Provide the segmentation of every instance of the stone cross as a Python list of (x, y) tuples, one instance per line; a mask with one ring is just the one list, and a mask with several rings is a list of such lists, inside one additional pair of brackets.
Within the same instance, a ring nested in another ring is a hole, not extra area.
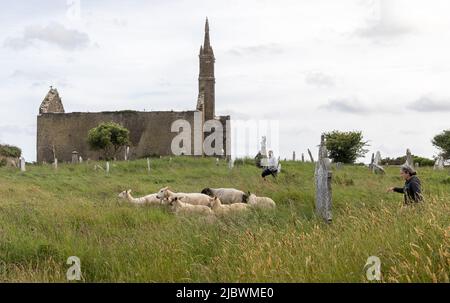
[(311, 161), (313, 164), (315, 162), (311, 152), (308, 148), (307, 150)]
[(266, 136), (262, 136), (261, 147), (261, 155), (265, 156), (266, 158), (267, 156), (266, 141)]
[(406, 160), (405, 164), (409, 165), (410, 167), (414, 167), (412, 155), (410, 149), (408, 148), (406, 152)]
[(72, 164), (77, 164), (79, 160), (78, 156), (78, 152), (77, 151), (73, 151), (72, 154)]
[(331, 223), (332, 219), (332, 196), (331, 179), (332, 181), (331, 162), (328, 156), (328, 152), (326, 147), (324, 134), (321, 137), (321, 143), (319, 149), (319, 157), (315, 167), (315, 181), (316, 203), (316, 210), (317, 214), (323, 218), (327, 223)]
[(23, 172), (27, 171), (26, 170), (26, 162), (24, 157), (20, 157), (20, 170)]

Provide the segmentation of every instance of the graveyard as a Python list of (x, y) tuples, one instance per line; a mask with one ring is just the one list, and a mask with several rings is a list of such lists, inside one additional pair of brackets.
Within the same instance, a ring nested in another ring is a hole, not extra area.
[[(386, 193), (388, 186), (402, 186), (398, 166), (384, 166), (385, 174), (374, 173), (368, 166), (324, 163), (330, 170), (332, 193), (332, 221), (327, 223), (316, 211), (316, 164), (306, 161), (280, 161), (284, 170), (275, 178), (269, 177), (265, 183), (261, 179), (261, 170), (255, 167), (253, 159), (237, 159), (232, 169), (223, 158), (181, 157), (151, 158), (151, 169), (146, 159), (131, 161), (112, 161), (107, 172), (105, 162), (84, 161), (76, 164), (60, 163), (56, 166), (49, 164), (27, 164), (25, 172), (16, 167), (0, 167), (0, 206), (1, 210), (0, 279), (5, 282), (66, 282), (67, 260), (70, 256), (78, 256), (81, 262), (81, 282), (370, 282), (366, 277), (366, 260), (375, 255), (381, 260), (381, 280), (372, 282), (449, 282), (450, 264), (450, 216), (450, 177), (448, 169), (438, 170), (428, 167), (416, 168), (422, 181), (425, 203), (414, 206), (404, 206), (402, 194)], [(156, 192), (167, 185), (175, 191), (200, 192), (203, 187), (232, 187), (272, 198), (277, 204), (276, 211), (256, 210), (244, 215), (223, 217), (210, 221), (200, 216), (175, 216), (162, 207), (133, 205), (117, 197), (124, 190), (131, 189), (134, 198)]]

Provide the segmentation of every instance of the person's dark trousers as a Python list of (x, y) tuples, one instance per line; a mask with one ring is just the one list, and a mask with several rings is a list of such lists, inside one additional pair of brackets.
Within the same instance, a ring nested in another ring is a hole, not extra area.
[(266, 168), (262, 173), (262, 177), (264, 178), (269, 175), (271, 175), (275, 177), (276, 175), (276, 171), (274, 171), (268, 168)]

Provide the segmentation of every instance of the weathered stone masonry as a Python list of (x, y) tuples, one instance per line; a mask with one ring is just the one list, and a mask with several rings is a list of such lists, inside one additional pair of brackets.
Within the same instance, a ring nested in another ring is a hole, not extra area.
[[(171, 111), (157, 111), (149, 112), (131, 111), (84, 113), (65, 113), (62, 101), (57, 90), (52, 87), (40, 106), (37, 121), (37, 162), (52, 162), (55, 157), (61, 161), (71, 161), (72, 153), (75, 149), (83, 159), (100, 159), (102, 153), (90, 150), (87, 141), (88, 131), (102, 122), (112, 121), (120, 124), (130, 130), (130, 159), (133, 159), (156, 155), (172, 155), (171, 146), (172, 140), (178, 133), (171, 133), (171, 124), (178, 119), (183, 119), (189, 122), (192, 128), (191, 145), (191, 151), (194, 152), (194, 116), (197, 111), (202, 119), (202, 126), (205, 120), (215, 119), (221, 122), (224, 132), (224, 140), (223, 144), (225, 155), (228, 155), (226, 143), (227, 130), (226, 123), (230, 120), (230, 116), (215, 116), (215, 88), (214, 65), (215, 60), (209, 37), (209, 25), (207, 20), (205, 26), (205, 38), (199, 54), (200, 65), (199, 82), (199, 91), (196, 110), (179, 112)], [(119, 154), (118, 159), (122, 158), (123, 154)]]

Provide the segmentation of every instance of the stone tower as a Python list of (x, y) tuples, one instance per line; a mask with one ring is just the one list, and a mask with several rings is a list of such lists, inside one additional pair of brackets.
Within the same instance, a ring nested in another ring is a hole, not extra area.
[(200, 65), (199, 80), (199, 92), (197, 105), (197, 109), (203, 112), (204, 121), (210, 120), (215, 118), (215, 84), (214, 67), (215, 59), (214, 55), (213, 50), (210, 44), (209, 27), (208, 19), (206, 17), (205, 29), (204, 44), (200, 47), (199, 60)]
[(39, 109), (39, 114), (48, 113), (63, 113), (65, 112), (62, 101), (57, 90), (52, 87), (50, 87), (50, 89), (46, 96), (42, 102)]

